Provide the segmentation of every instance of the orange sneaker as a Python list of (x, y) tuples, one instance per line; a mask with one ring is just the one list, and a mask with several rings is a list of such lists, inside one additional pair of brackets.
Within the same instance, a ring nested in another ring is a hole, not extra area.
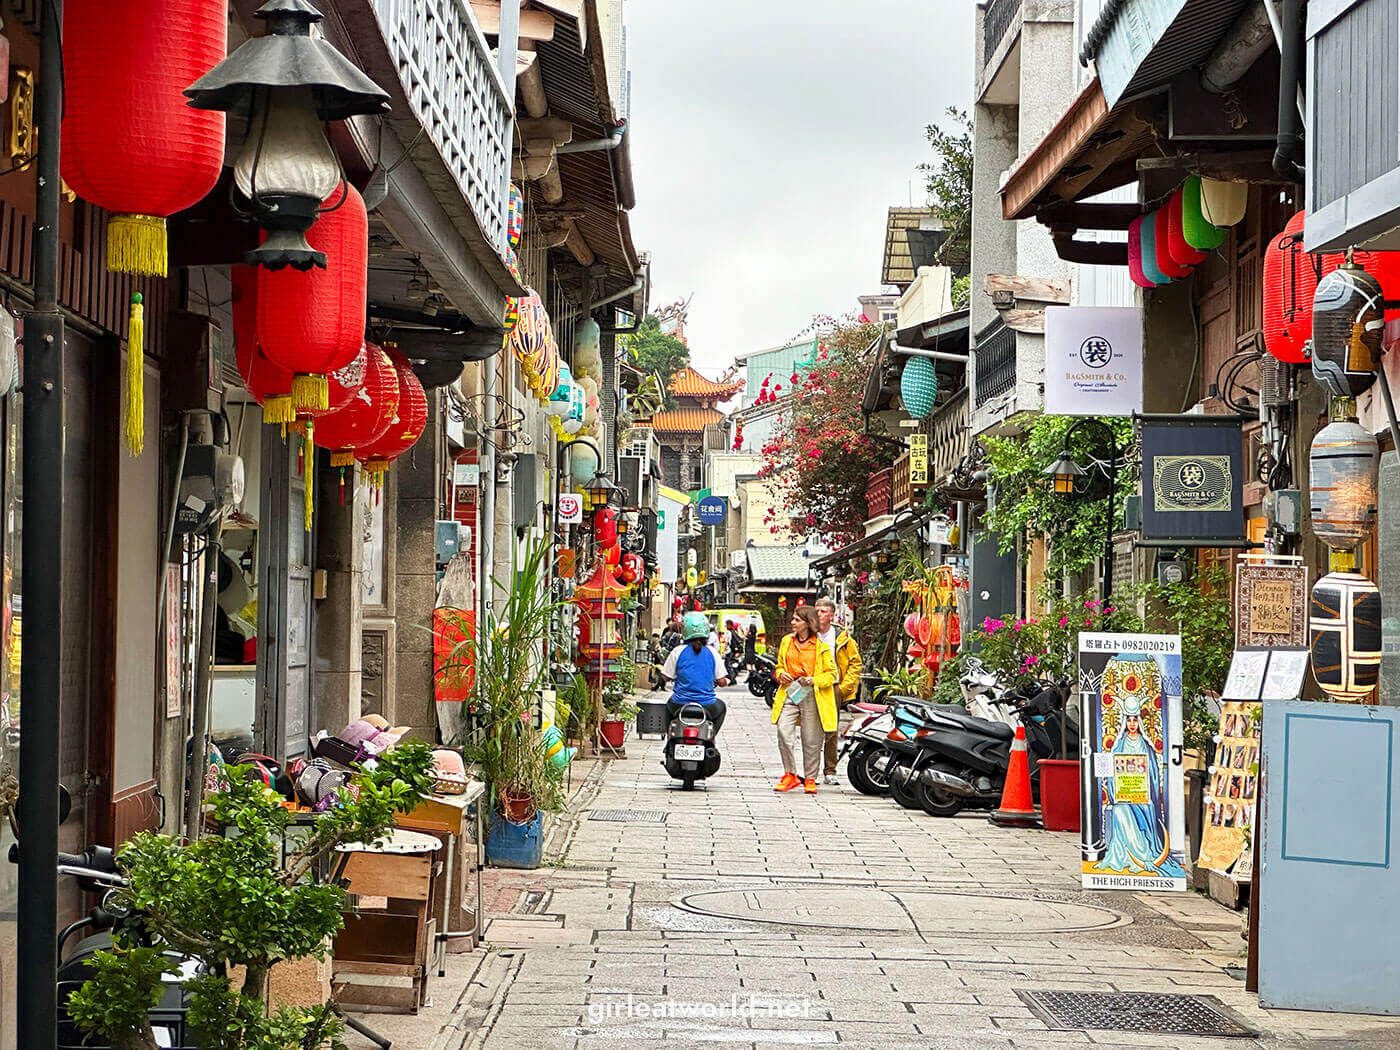
[(814, 779), (806, 779), (804, 785), (804, 789), (807, 794), (817, 794), (817, 781)]
[(804, 782), (794, 774), (789, 772), (784, 774), (780, 780), (775, 786), (774, 790), (780, 792), (790, 791)]

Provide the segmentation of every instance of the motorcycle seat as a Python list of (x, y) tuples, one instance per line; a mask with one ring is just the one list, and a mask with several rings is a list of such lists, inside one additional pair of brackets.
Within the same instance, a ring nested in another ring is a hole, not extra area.
[(849, 709), (861, 712), (875, 714), (883, 714), (887, 709), (887, 705), (860, 702), (856, 702), (849, 705)]
[(937, 714), (940, 719), (957, 723), (965, 730), (1001, 740), (1010, 740), (1014, 738), (1014, 733), (1010, 726), (1002, 722), (996, 722), (976, 717), (965, 712), (940, 709)]

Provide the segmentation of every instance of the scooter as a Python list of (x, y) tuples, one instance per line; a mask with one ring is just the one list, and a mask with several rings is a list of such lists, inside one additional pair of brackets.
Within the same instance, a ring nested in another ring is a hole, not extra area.
[(687, 703), (679, 708), (670, 723), (663, 751), (662, 765), (671, 777), (681, 781), (683, 790), (693, 790), (696, 781), (713, 776), (720, 768), (721, 756), (716, 744), (717, 729), (703, 704)]
[(765, 704), (771, 707), (777, 688), (775, 659), (767, 654), (757, 654), (755, 658), (754, 665), (747, 676), (746, 684), (751, 694), (764, 700)]
[(888, 779), (883, 767), (877, 769), (875, 760), (887, 751), (890, 730), (896, 726), (891, 704), (939, 707), (948, 706), (950, 710), (959, 710), (951, 705), (936, 705), (915, 697), (891, 696), (890, 703), (852, 703), (849, 708), (857, 713), (841, 742), (838, 752), (838, 762), (843, 758), (848, 759), (846, 768), (848, 780), (863, 795), (884, 795), (889, 793)]

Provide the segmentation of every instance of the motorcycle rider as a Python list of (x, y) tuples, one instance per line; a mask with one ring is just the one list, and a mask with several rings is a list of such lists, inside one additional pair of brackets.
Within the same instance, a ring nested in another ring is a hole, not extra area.
[[(835, 623), (836, 603), (828, 596), (816, 600), (815, 606), (820, 625), (819, 639), (831, 650), (840, 678), (836, 690), (838, 718), (857, 697), (863, 666), (857, 645), (851, 633)], [(840, 735), (849, 725), (849, 717), (837, 729), (825, 733), (824, 752), (824, 780), (827, 785), (837, 784), (838, 740)]]
[(723, 663), (714, 647), (707, 643), (711, 633), (708, 621), (703, 613), (691, 612), (684, 616), (681, 628), (684, 641), (670, 652), (662, 671), (664, 677), (674, 682), (674, 690), (667, 702), (668, 719), (674, 719), (682, 706), (692, 703), (702, 706), (717, 732), (721, 729), (726, 713), (726, 707), (715, 691), (715, 687), (728, 684)]

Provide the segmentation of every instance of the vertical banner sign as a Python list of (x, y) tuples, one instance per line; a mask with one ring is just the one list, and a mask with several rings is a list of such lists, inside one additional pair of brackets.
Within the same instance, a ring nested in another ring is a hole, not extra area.
[(182, 714), (181, 661), (182, 639), (181, 625), (180, 570), (179, 565), (167, 565), (165, 581), (166, 593), (165, 597), (166, 689), (166, 718), (178, 717)]
[(1142, 309), (1135, 307), (1086, 307), (1052, 306), (1045, 308), (1045, 413), (1063, 415), (1128, 417), (1143, 410), (1143, 384)]
[(929, 468), (928, 435), (924, 434), (912, 434), (909, 438), (909, 480), (911, 487), (918, 486), (926, 486), (929, 482)]
[(1244, 475), (1243, 462), (1242, 418), (1237, 416), (1174, 416), (1163, 418), (1144, 418), (1140, 423), (1143, 495), (1140, 527), (1144, 539), (1186, 541), (1224, 541), (1245, 546), (1242, 489)]
[(1082, 694), (1081, 773), (1082, 883), (1085, 889), (1185, 890), (1185, 808), (1182, 736), (1181, 643), (1178, 635), (1083, 633), (1079, 634), (1079, 677)]

